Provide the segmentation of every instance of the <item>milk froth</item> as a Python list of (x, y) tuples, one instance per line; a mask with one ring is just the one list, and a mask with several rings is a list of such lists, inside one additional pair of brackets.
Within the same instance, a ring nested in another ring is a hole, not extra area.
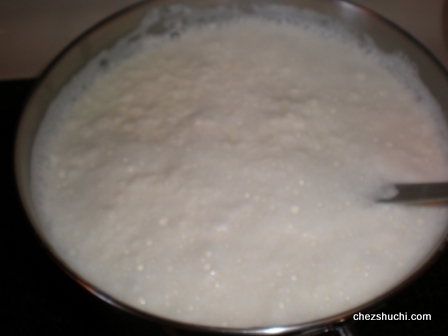
[[(33, 154), (32, 187), (45, 236), (63, 260), (84, 279), (119, 300), (151, 314), (196, 324), (231, 327), (249, 327), (299, 323), (330, 316), (365, 303), (401, 283), (429, 254), (446, 228), (446, 210), (441, 207), (414, 207), (375, 203), (376, 192), (386, 183), (447, 180), (448, 164), (438, 108), (409, 66), (397, 57), (383, 55), (372, 46), (368, 53), (344, 35), (337, 39), (322, 28), (306, 28), (290, 23), (247, 17), (221, 24), (188, 29), (177, 38), (153, 37), (137, 52), (113, 63), (108, 70), (89, 77), (90, 84), (66, 105), (72, 84), (55, 100), (37, 138)], [(407, 84), (389, 67), (391, 63), (409, 71)]]

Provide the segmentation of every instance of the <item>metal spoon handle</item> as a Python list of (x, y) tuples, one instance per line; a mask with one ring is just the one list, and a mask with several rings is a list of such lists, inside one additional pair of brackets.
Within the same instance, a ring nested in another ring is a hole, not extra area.
[(396, 184), (391, 186), (387, 193), (389, 194), (382, 197), (377, 201), (382, 202), (421, 202), (419, 203), (428, 202), (435, 202), (448, 201), (448, 182), (439, 182), (435, 183), (424, 183), (402, 184)]

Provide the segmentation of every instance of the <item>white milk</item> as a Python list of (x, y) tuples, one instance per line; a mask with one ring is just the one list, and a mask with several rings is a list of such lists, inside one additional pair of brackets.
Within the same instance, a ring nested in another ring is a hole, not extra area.
[(306, 29), (290, 24), (250, 18), (237, 20), (219, 28), (210, 26), (185, 31), (175, 40), (160, 39), (102, 73), (74, 100), (65, 100), (70, 87), (54, 103), (38, 137), (33, 156), (33, 191), (46, 237), (64, 261), (85, 280), (131, 306), (159, 316), (204, 325), (246, 327), (299, 323), (321, 318), (353, 308), (380, 295), (406, 278), (430, 253), (446, 228), (447, 212), (445, 208), (376, 204), (376, 194), (386, 183), (447, 180), (448, 166), (437, 108), (420, 86), (421, 102), (417, 102), (417, 79), (408, 88), (385, 68), (396, 62), (396, 69), (406, 68), (398, 58), (384, 57), (372, 50), (369, 55), (344, 37), (335, 38), (318, 29)]

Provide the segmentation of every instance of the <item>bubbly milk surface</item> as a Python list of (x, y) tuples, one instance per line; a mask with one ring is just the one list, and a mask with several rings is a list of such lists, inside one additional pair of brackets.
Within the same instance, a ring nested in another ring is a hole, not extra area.
[(46, 120), (37, 140), (33, 156), (33, 191), (45, 236), (66, 263), (85, 279), (125, 303), (158, 316), (205, 325), (247, 327), (299, 323), (335, 314), (367, 302), (402, 281), (431, 251), (445, 229), (447, 213), (443, 208), (379, 204), (374, 201), (380, 188), (387, 183), (448, 180), (448, 165), (438, 118), (425, 101), (382, 66), (385, 60), (375, 53), (368, 54), (351, 44), (291, 25), (251, 18), (216, 27), (212, 26), (188, 30), (178, 37), (142, 51), (103, 72), (72, 104), (56, 104), (62, 113)]

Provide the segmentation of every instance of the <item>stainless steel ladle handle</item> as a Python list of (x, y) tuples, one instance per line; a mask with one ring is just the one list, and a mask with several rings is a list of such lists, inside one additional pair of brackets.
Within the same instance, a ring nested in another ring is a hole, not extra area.
[(400, 202), (403, 203), (407, 202), (410, 203), (418, 203), (441, 202), (448, 201), (448, 182), (438, 182), (434, 183), (422, 183), (400, 184), (391, 185), (384, 189), (377, 202), (390, 203)]

